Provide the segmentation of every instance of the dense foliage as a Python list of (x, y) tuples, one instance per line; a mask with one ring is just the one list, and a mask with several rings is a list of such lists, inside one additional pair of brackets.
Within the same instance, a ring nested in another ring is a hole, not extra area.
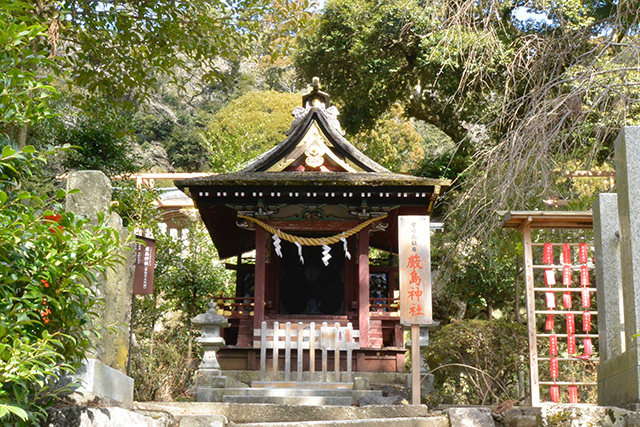
[(20, 184), (25, 175), (37, 173), (45, 161), (43, 155), (38, 155), (30, 145), (19, 151), (5, 145), (0, 158), (0, 384), (0, 421), (17, 425), (32, 425), (43, 421), (46, 414), (43, 409), (64, 391), (56, 382), (63, 375), (72, 373), (91, 347), (90, 334), (96, 332), (93, 325), (93, 309), (98, 302), (92, 285), (107, 268), (120, 260), (117, 250), (121, 247), (120, 238), (114, 230), (106, 226), (106, 220), (103, 216), (94, 224), (63, 210), (59, 202), (64, 193), (60, 191), (55, 199), (41, 199), (36, 194), (22, 190)]
[(317, 75), (341, 105), (346, 128), (351, 130), (369, 127), (395, 103), (401, 103), (407, 115), (435, 126), (451, 138), (458, 148), (444, 155), (445, 172), (460, 184), (453, 212), (463, 216), (457, 232), (461, 235), (477, 234), (496, 225), (494, 210), (538, 207), (542, 198), (557, 195), (553, 170), (568, 167), (570, 159), (581, 159), (573, 168), (587, 168), (608, 158), (612, 141), (621, 125), (637, 124), (640, 45), (637, 36), (640, 25), (636, 4), (630, 1), (612, 2), (572, 1), (522, 3), (499, 0), (471, 0), (428, 3), (412, 0), (381, 1), (375, 0), (336, 0), (327, 2), (319, 28), (300, 37), (295, 62), (305, 79)]
[(284, 140), (292, 122), (292, 110), (301, 104), (301, 96), (297, 94), (268, 91), (257, 91), (247, 93), (230, 103), (216, 114), (209, 125), (205, 135), (205, 145), (209, 152), (211, 169), (219, 173), (236, 171), (245, 163), (272, 148)]
[(136, 344), (132, 350), (133, 354), (132, 375), (136, 382), (135, 397), (139, 400), (157, 400), (174, 399), (185, 395), (191, 383), (193, 374), (199, 363), (199, 353), (193, 339), (198, 335), (198, 331), (193, 329), (190, 322), (192, 318), (208, 309), (207, 303), (219, 295), (232, 296), (235, 291), (233, 277), (218, 258), (217, 253), (203, 224), (198, 218), (189, 218), (178, 236), (162, 231), (153, 223), (148, 224), (153, 229), (156, 242), (156, 261), (154, 295), (150, 297), (137, 297), (134, 324)]
[(36, 120), (51, 116), (51, 112), (48, 106), (48, 99), (56, 92), (50, 85), (52, 77), (35, 72), (37, 67), (46, 67), (52, 65), (52, 61), (48, 58), (47, 51), (39, 46), (37, 42), (46, 36), (47, 28), (45, 24), (24, 19), (29, 12), (28, 3), (8, 0), (1, 0), (0, 5), (0, 77), (0, 129), (13, 133), (15, 128), (31, 123)]
[(436, 392), (433, 403), (440, 401), (456, 404), (487, 405), (508, 400), (520, 400), (522, 384), (518, 383), (518, 374), (526, 369), (528, 352), (526, 325), (496, 321), (474, 320), (463, 320), (449, 324), (433, 334), (425, 351), (426, 359), (435, 377)]

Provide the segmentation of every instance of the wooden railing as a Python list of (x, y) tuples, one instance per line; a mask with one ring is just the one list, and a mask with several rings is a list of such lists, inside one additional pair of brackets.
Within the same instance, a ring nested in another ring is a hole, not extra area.
[(294, 324), (288, 322), (283, 325), (275, 321), (272, 329), (267, 329), (267, 322), (262, 322), (261, 329), (254, 330), (254, 335), (259, 336), (261, 340), (254, 342), (254, 348), (260, 348), (260, 381), (264, 382), (266, 378), (267, 349), (272, 349), (272, 369), (274, 382), (278, 378), (279, 360), (279, 350), (285, 350), (284, 382), (289, 382), (291, 378), (291, 351), (296, 349), (297, 371), (297, 382), (303, 382), (303, 370), (304, 351), (308, 350), (309, 368), (308, 380), (314, 382), (316, 377), (315, 370), (315, 362), (316, 350), (321, 350), (322, 365), (321, 382), (328, 382), (328, 355), (330, 351), (334, 352), (334, 369), (336, 381), (340, 381), (340, 351), (346, 351), (346, 369), (347, 377), (350, 378), (352, 370), (352, 351), (359, 348), (359, 343), (355, 341), (360, 335), (359, 330), (354, 330), (350, 322), (344, 328), (338, 323), (329, 327), (325, 321), (318, 330), (314, 322), (306, 325), (301, 322)]
[(220, 296), (215, 299), (218, 307), (218, 314), (232, 318), (238, 318), (242, 317), (253, 316), (254, 312), (254, 297), (224, 297)]
[(381, 316), (394, 317), (399, 317), (399, 298), (370, 298), (370, 310), (372, 313), (376, 313)]

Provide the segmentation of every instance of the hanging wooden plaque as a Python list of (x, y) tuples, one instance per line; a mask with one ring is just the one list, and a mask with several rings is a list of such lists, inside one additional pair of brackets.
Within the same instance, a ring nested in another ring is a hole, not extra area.
[(134, 268), (135, 266), (133, 289), (133, 295), (148, 295), (153, 294), (155, 256), (156, 248), (155, 241), (156, 240), (140, 236), (136, 236), (135, 253)]

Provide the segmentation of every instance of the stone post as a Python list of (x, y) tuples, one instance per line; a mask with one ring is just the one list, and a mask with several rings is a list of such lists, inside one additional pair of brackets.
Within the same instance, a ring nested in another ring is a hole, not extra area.
[[(625, 351), (614, 357), (611, 348), (606, 348), (608, 359), (600, 363), (598, 370), (598, 404), (636, 408), (640, 402), (640, 362), (638, 341), (632, 336), (640, 330), (640, 127), (625, 127), (615, 141), (615, 155), (620, 246), (621, 274), (624, 319)], [(598, 250), (605, 250), (607, 242), (606, 235), (602, 241), (603, 247)], [(605, 306), (598, 311), (607, 310), (609, 306), (605, 297)], [(610, 231), (604, 228), (607, 224), (600, 223), (601, 230)], [(606, 314), (605, 327), (609, 329), (607, 322), (609, 318)], [(606, 332), (605, 341), (609, 338), (610, 333)], [(606, 285), (598, 282), (598, 287)], [(616, 341), (604, 344), (612, 344)]]
[(196, 327), (200, 328), (202, 335), (198, 340), (201, 344), (204, 350), (201, 364), (195, 374), (195, 389), (197, 401), (202, 402), (221, 401), (222, 399), (224, 388), (226, 388), (227, 378), (223, 376), (217, 358), (217, 352), (221, 347), (225, 345), (225, 341), (220, 335), (220, 328), (230, 327), (227, 319), (221, 315), (217, 314), (217, 307), (215, 302), (211, 301), (207, 312), (200, 314), (191, 320), (192, 324)]
[(625, 127), (615, 142), (615, 158), (621, 245), (622, 277), (625, 308), (626, 342), (632, 344), (631, 336), (640, 330), (640, 127)]
[(621, 277), (620, 246), (617, 195), (604, 193), (599, 195), (593, 204), (593, 214), (596, 275), (598, 310), (599, 352), (601, 363), (620, 354), (625, 351), (624, 312)]
[[(121, 253), (125, 261), (108, 270), (98, 283), (94, 284), (96, 293), (105, 303), (97, 307), (97, 326), (102, 329), (99, 337), (95, 337), (93, 343), (95, 349), (86, 362), (77, 372), (76, 376), (84, 385), (76, 391), (86, 394), (85, 398), (89, 398), (93, 395), (104, 397), (129, 405), (133, 402), (133, 380), (124, 374), (128, 353), (129, 334), (128, 325), (130, 320), (133, 278), (133, 250), (126, 250)], [(97, 223), (97, 213), (104, 213), (109, 219), (108, 225), (116, 230), (124, 242), (129, 232), (122, 224), (121, 218), (116, 213), (109, 213), (112, 197), (110, 180), (101, 171), (76, 171), (69, 174), (67, 181), (67, 190), (80, 190), (80, 192), (67, 195), (66, 210)], [(115, 330), (103, 329), (115, 326)]]

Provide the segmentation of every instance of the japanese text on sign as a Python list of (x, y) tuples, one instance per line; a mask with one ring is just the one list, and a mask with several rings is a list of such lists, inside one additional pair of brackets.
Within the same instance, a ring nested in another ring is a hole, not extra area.
[(133, 290), (133, 295), (146, 295), (153, 294), (154, 271), (155, 259), (155, 240), (139, 236), (136, 236), (135, 266)]
[(430, 267), (430, 235), (429, 216), (399, 216), (399, 266), (401, 323), (406, 324), (432, 324)]

